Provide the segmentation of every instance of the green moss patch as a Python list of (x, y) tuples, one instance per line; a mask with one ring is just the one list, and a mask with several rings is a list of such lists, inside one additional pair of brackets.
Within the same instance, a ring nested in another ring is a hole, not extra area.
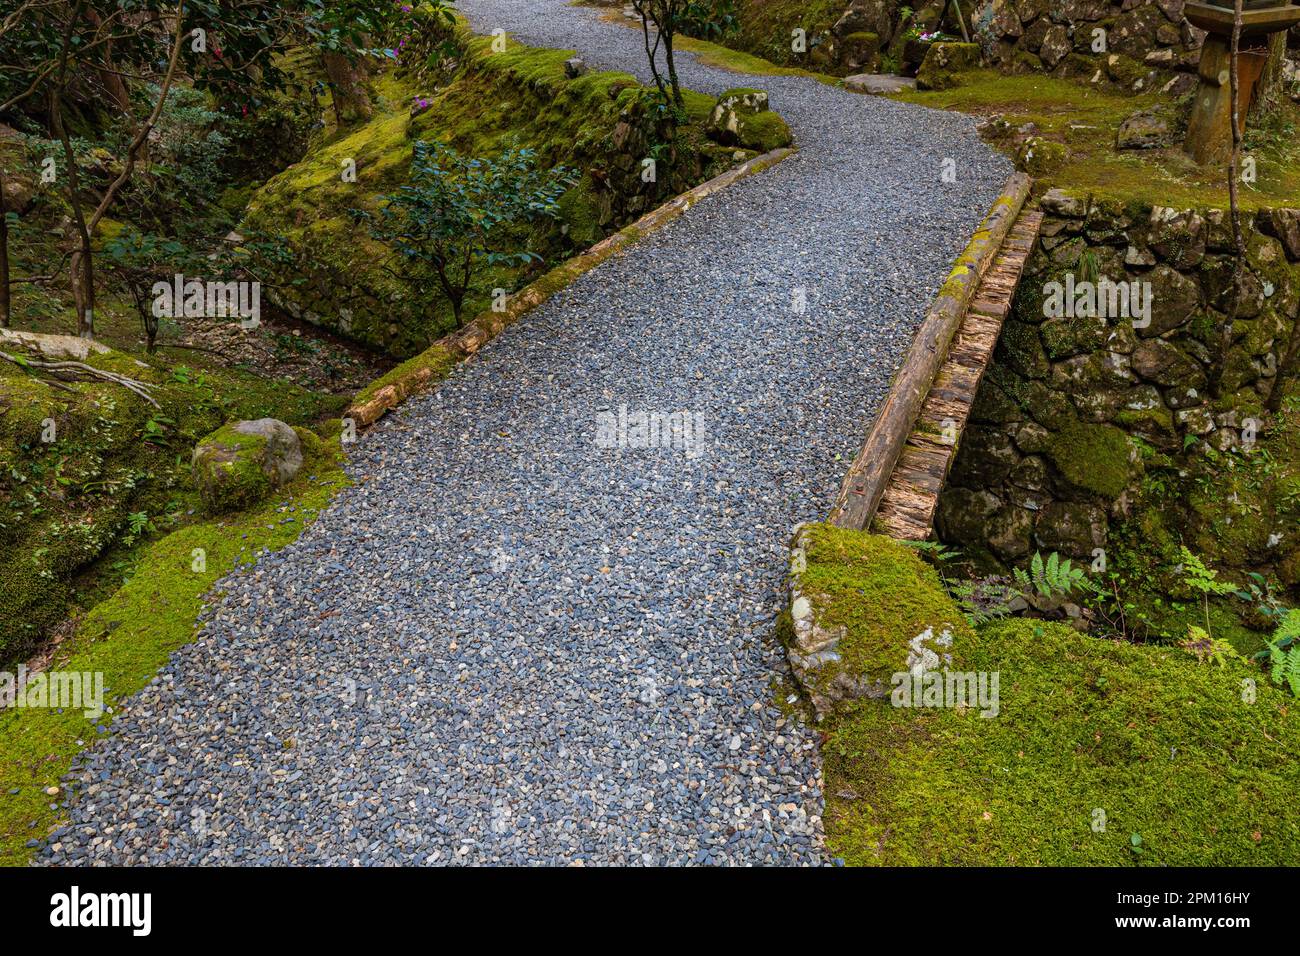
[[(998, 714), (984, 718), (978, 708), (904, 708), (879, 699), (854, 702), (822, 724), (828, 848), (852, 865), (1283, 865), (1300, 855), (1300, 810), (1293, 799), (1300, 772), (1300, 709), (1258, 669), (1238, 659), (1221, 666), (1202, 664), (1178, 648), (1129, 645), (1082, 635), (1063, 625), (1013, 618), (961, 633), (952, 646), (952, 671), (998, 674)], [(861, 533), (818, 529), (809, 556), (807, 580), (820, 582), (821, 619), (840, 622), (884, 652), (876, 665), (897, 671), (897, 650), (919, 625), (956, 613), (936, 578), (905, 546)]]
[[(102, 673), (108, 706), (144, 688), (173, 651), (193, 639), (197, 616), (212, 585), (239, 565), (250, 563), (262, 550), (278, 550), (294, 540), (346, 482), (335, 427), (324, 431), (335, 436), (315, 447), (316, 455), (305, 460), (300, 477), (259, 507), (233, 516), (191, 524), (151, 544), (140, 557), (129, 582), (79, 620), (72, 636), (58, 648), (51, 670)], [(0, 710), (0, 865), (22, 864), (31, 853), (26, 841), (43, 839), (62, 814), (63, 796), (47, 796), (45, 789), (57, 785), (76, 753), (99, 737), (112, 716), (108, 713), (97, 723), (78, 710), (61, 713), (49, 708)]]
[[(830, 848), (852, 864), (870, 865), (1283, 865), (1300, 853), (1300, 816), (1293, 799), (1300, 748), (1300, 711), (1257, 670), (1238, 663), (1223, 667), (1199, 663), (1179, 650), (1132, 646), (1084, 637), (1060, 625), (1015, 620), (984, 629), (959, 649), (961, 670), (1000, 672), (1000, 713), (991, 719), (950, 709), (913, 710), (864, 703), (830, 729), (824, 752), (828, 799), (826, 823)], [(1256, 684), (1255, 703), (1243, 702), (1243, 680)], [(1134, 853), (1133, 835), (1140, 837), (1141, 854)]]
[(793, 139), (790, 129), (780, 115), (771, 111), (767, 111), (744, 117), (739, 133), (742, 146), (760, 153), (770, 152), (775, 149), (791, 145)]
[(1071, 423), (1052, 435), (1047, 448), (1047, 454), (1055, 466), (1073, 485), (1109, 499), (1117, 498), (1128, 485), (1131, 473), (1131, 446), (1128, 438), (1123, 431), (1113, 426), (1081, 423)]

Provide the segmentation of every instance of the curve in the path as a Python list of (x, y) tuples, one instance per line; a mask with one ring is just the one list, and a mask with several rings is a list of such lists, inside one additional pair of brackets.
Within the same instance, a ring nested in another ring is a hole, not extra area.
[[(586, 276), (502, 335), (431, 394), (415, 399), (363, 438), (348, 466), (356, 481), (296, 543), (231, 578), (204, 631), (114, 720), (112, 736), (88, 755), (71, 821), (42, 859), (53, 862), (326, 863), (811, 863), (820, 861), (820, 775), (813, 736), (774, 707), (773, 677), (784, 670), (772, 623), (781, 606), (787, 539), (795, 522), (822, 517), (928, 301), (1010, 170), (978, 140), (969, 118), (856, 96), (800, 77), (761, 78), (798, 138), (800, 154), (701, 203), (672, 225)], [(645, 73), (638, 34), (561, 0), (460, 0), (479, 30), (501, 26), (528, 43), (578, 49), (590, 64)], [(605, 448), (597, 441), (598, 413), (689, 412), (703, 425), (690, 449)], [(707, 93), (759, 82), (682, 59), (685, 83)], [(942, 183), (943, 159), (956, 160), (957, 184)], [(807, 312), (791, 311), (795, 288), (806, 290)]]

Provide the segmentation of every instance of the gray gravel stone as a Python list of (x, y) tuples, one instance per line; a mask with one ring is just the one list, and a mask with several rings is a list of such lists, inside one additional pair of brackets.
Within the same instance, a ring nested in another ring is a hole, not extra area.
[[(927, 304), (1011, 168), (980, 143), (970, 118), (859, 96), (798, 77), (740, 77), (681, 57), (685, 83), (709, 94), (760, 83), (797, 134), (800, 154), (699, 204), (673, 224), (574, 283), (455, 371), (436, 393), (413, 399), (352, 446), (348, 469), (355, 481), (296, 543), (223, 581), (201, 634), (123, 709), (83, 762), (69, 824), (43, 862), (197, 864), (823, 864), (821, 776), (813, 733), (774, 708), (771, 679), (786, 667), (772, 627), (782, 604), (787, 542), (794, 523), (823, 516)], [(462, 0), (458, 5), (483, 32), (501, 25), (523, 41), (575, 50), (593, 68), (621, 67), (646, 78), (638, 34), (561, 0)], [(640, 411), (699, 415), (694, 449), (602, 447), (598, 415)], [(941, 166), (954, 159), (959, 181), (943, 184)]]

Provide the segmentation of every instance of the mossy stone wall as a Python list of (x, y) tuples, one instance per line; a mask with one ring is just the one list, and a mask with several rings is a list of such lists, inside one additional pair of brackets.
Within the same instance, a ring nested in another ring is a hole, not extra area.
[[(1247, 264), (1236, 281), (1230, 218), (1223, 209), (1181, 210), (1080, 199), (1053, 190), (1041, 199), (1047, 217), (977, 398), (935, 520), (939, 536), (993, 567), (1019, 564), (1037, 549), (1088, 559), (1125, 548), (1155, 565), (1185, 542), (1217, 567), (1267, 570), (1288, 586), (1300, 583), (1300, 535), (1295, 532), (1300, 481), (1300, 405), (1293, 396), (1300, 294), (1300, 211), (1271, 209), (1245, 217)], [(1106, 279), (1149, 294), (1149, 317), (1113, 313), (1107, 300), (1100, 316), (1055, 314), (1073, 282), (1076, 297)]]

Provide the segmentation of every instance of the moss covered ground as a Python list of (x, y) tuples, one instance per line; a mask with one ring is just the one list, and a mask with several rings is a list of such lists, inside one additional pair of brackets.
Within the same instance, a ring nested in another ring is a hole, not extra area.
[[(999, 674), (998, 714), (985, 718), (974, 708), (902, 708), (877, 699), (849, 705), (822, 724), (828, 848), (850, 865), (1285, 865), (1300, 856), (1300, 814), (1293, 797), (1300, 780), (1300, 711), (1291, 697), (1270, 685), (1262, 670), (1241, 659), (1205, 664), (1178, 648), (1134, 645), (1082, 635), (1062, 625), (1027, 619), (1012, 619), (955, 631), (952, 670)], [(861, 533), (818, 529), (805, 580), (823, 582), (821, 616), (849, 627), (851, 639), (893, 659), (918, 625), (934, 626), (960, 616), (936, 577), (906, 545)]]
[[(1181, 143), (1180, 125), (1186, 106), (1154, 93), (1142, 94), (1098, 88), (1084, 82), (1033, 74), (1005, 75), (991, 69), (960, 74), (957, 87), (941, 91), (920, 91), (897, 94), (897, 98), (922, 105), (1006, 120), (1009, 132), (1031, 123), (1042, 140), (1065, 147), (1059, 166), (1034, 172), (1045, 183), (1079, 195), (1090, 194), (1126, 202), (1155, 202), (1177, 208), (1228, 207), (1228, 193), (1224, 170), (1198, 167), (1176, 147), (1157, 150), (1115, 150), (1116, 135), (1122, 121), (1137, 110), (1155, 108), (1164, 113), (1174, 129), (1173, 139)], [(1250, 154), (1257, 160), (1258, 180), (1242, 186), (1242, 208), (1300, 205), (1300, 145), (1294, 133), (1300, 114), (1294, 106), (1285, 106), (1249, 135)], [(992, 135), (991, 140), (1016, 155), (1005, 136)]]
[[(256, 507), (225, 518), (197, 520), (154, 541), (132, 555), (128, 581), (74, 622), (67, 638), (56, 648), (49, 668), (64, 671), (102, 673), (107, 705), (127, 697), (146, 685), (175, 649), (193, 640), (198, 615), (214, 584), (240, 565), (251, 563), (262, 550), (276, 550), (295, 540), (345, 482), (336, 421), (320, 427), (321, 443), (304, 443), (305, 459), (299, 478)], [(111, 712), (97, 720), (87, 719), (82, 710), (0, 709), (0, 865), (22, 864), (31, 853), (27, 841), (43, 839), (62, 814), (63, 793), (49, 795), (46, 788), (57, 787), (78, 752), (106, 732)]]

